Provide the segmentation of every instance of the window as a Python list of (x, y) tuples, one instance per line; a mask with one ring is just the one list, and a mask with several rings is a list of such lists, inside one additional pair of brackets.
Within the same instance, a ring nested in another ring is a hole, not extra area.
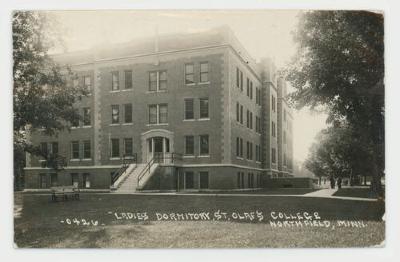
[(89, 107), (85, 108), (83, 108), (83, 126), (91, 126), (91, 111)]
[(254, 113), (250, 112), (250, 119), (249, 128), (252, 129), (253, 129), (253, 114)]
[(58, 153), (58, 142), (53, 142), (51, 143), (50, 144), (50, 154), (52, 154), (57, 155)]
[(157, 124), (157, 105), (150, 105), (149, 108), (149, 124)]
[(209, 173), (204, 171), (202, 171), (199, 173), (200, 181), (200, 189), (207, 189), (209, 186)]
[(184, 102), (185, 116), (184, 116), (186, 121), (187, 120), (194, 119), (194, 100), (192, 99), (185, 99)]
[(247, 96), (250, 96), (250, 82), (249, 78), (245, 79), (247, 80), (246, 83), (246, 92)]
[(154, 72), (149, 72), (149, 91), (155, 91), (166, 90), (167, 88), (167, 72), (165, 71), (152, 71)]
[(253, 160), (253, 144), (254, 143), (250, 142), (250, 148), (249, 159), (252, 160)]
[(132, 89), (132, 72), (131, 70), (127, 70), (123, 73), (125, 73), (125, 89)]
[(242, 92), (243, 90), (243, 73), (244, 72), (240, 71), (240, 88)]
[(88, 173), (84, 173), (83, 176), (83, 187), (85, 188), (89, 188), (91, 187), (90, 174)]
[(125, 138), (124, 141), (124, 156), (131, 157), (133, 156), (133, 139), (131, 138)]
[(236, 139), (236, 156), (239, 157), (240, 157), (240, 139), (238, 136)]
[(243, 124), (243, 107), (244, 106), (240, 105), (240, 123)]
[(271, 148), (271, 159), (272, 163), (276, 163), (276, 149), (275, 148)]
[(200, 155), (208, 155), (209, 153), (209, 136), (207, 135), (200, 135)]
[(250, 159), (250, 142), (247, 141), (246, 144), (246, 158), (249, 159)]
[(190, 172), (185, 172), (185, 189), (193, 189), (194, 187), (194, 174), (191, 170)]
[(249, 95), (250, 99), (253, 99), (253, 83), (254, 82), (250, 81), (250, 91)]
[(209, 118), (209, 99), (207, 98), (200, 98), (200, 118)]
[(239, 102), (237, 102), (236, 107), (236, 118), (237, 122), (240, 122), (240, 106)]
[(132, 104), (125, 104), (124, 107), (124, 117), (125, 119), (124, 118), (125, 123), (132, 123)]
[(84, 79), (84, 86), (85, 90), (89, 93), (91, 93), (91, 77), (89, 76), (84, 76), (83, 81)]
[(237, 175), (237, 187), (240, 188), (244, 188), (244, 173), (242, 172), (238, 172)]
[(168, 123), (168, 106), (165, 104), (160, 104), (159, 107), (159, 123), (162, 124), (164, 123)]
[(271, 134), (272, 132), (272, 137), (275, 137), (276, 135), (276, 128), (275, 123), (273, 120), (271, 123), (271, 129), (272, 127)]
[(246, 112), (246, 124), (247, 128), (250, 128), (250, 112), (248, 109)]
[(79, 177), (78, 173), (73, 173), (69, 174), (71, 175), (71, 185), (72, 185), (77, 188), (79, 187)]
[(237, 88), (240, 88), (240, 72), (239, 68), (236, 68), (236, 84)]
[(57, 173), (51, 173), (50, 176), (50, 183), (52, 187), (54, 187), (58, 185), (58, 178)]
[(185, 84), (190, 85), (190, 84), (194, 84), (194, 65), (192, 64), (185, 64)]
[(240, 138), (240, 157), (243, 157), (243, 140), (244, 139)]
[(203, 83), (208, 82), (209, 80), (208, 74), (209, 70), (209, 67), (208, 62), (204, 62), (200, 63), (200, 82)]
[(119, 90), (119, 72), (117, 71), (113, 72), (112, 73), (112, 91), (116, 91)]
[(75, 128), (79, 127), (79, 117), (77, 116), (73, 118), (71, 122), (71, 126)]
[(157, 73), (159, 72), (150, 72), (149, 75), (149, 91), (157, 91)]
[(185, 136), (185, 155), (194, 155), (194, 136)]
[(112, 110), (112, 124), (118, 124), (119, 122), (119, 105), (113, 105), (111, 106)]
[(91, 144), (90, 140), (85, 140), (87, 141), (83, 141), (83, 155), (84, 153), (83, 158), (86, 159), (91, 159)]
[(119, 139), (111, 139), (111, 157), (114, 158), (118, 158), (120, 157), (119, 146)]
[(40, 188), (47, 188), (47, 174), (40, 174), (39, 177), (39, 184)]
[(78, 159), (80, 158), (79, 149), (79, 141), (72, 141), (71, 144), (71, 151), (72, 149), (71, 159)]
[(43, 155), (47, 157), (48, 155), (48, 147), (46, 142), (42, 142), (40, 148), (41, 146), (41, 151)]

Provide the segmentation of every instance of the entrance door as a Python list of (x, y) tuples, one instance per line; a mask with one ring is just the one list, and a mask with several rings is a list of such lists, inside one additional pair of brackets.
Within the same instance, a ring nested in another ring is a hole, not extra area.
[(148, 146), (148, 155), (147, 153), (148, 158), (147, 161), (150, 161), (154, 157), (154, 161), (160, 163), (164, 163), (166, 159), (167, 157), (168, 159), (168, 153), (170, 152), (170, 148), (169, 139), (164, 137), (152, 137), (147, 140)]
[(154, 158), (155, 162), (162, 163), (164, 159), (163, 140), (163, 138), (161, 137), (155, 137), (154, 139), (153, 137), (154, 147)]

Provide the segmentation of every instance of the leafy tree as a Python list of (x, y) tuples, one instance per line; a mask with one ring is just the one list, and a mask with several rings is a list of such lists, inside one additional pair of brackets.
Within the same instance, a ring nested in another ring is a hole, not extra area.
[(27, 133), (40, 129), (47, 135), (56, 135), (58, 131), (68, 127), (73, 120), (79, 118), (78, 112), (74, 105), (77, 98), (81, 95), (85, 95), (83, 89), (69, 84), (69, 82), (74, 76), (68, 67), (61, 67), (55, 63), (48, 51), (58, 43), (58, 34), (56, 21), (44, 12), (18, 11), (13, 13), (12, 27), (13, 47), (13, 77), (14, 137), (14, 155), (15, 175), (20, 177), (24, 163), (24, 152), (45, 156), (39, 148), (30, 144), (27, 138)]
[[(294, 33), (294, 38), (298, 46), (296, 54), (286, 70), (286, 79), (290, 81), (295, 90), (291, 97), (291, 101), (299, 108), (306, 106), (313, 108), (321, 106), (325, 107), (329, 113), (328, 122), (332, 123), (346, 121), (350, 128), (353, 138), (357, 138), (357, 143), (362, 145), (366, 154), (359, 164), (368, 167), (366, 171), (372, 178), (372, 189), (377, 192), (381, 191), (380, 179), (384, 174), (384, 40), (383, 14), (363, 11), (311, 11), (302, 13), (300, 18), (298, 28)], [(352, 157), (348, 153), (346, 157)]]

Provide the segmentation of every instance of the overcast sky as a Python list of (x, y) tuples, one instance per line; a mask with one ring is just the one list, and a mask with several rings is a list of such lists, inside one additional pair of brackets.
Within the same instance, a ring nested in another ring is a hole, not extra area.
[[(90, 48), (95, 46), (128, 41), (137, 38), (154, 35), (157, 27), (159, 34), (182, 32), (196, 32), (223, 25), (227, 25), (232, 29), (239, 40), (256, 61), (263, 57), (272, 57), (278, 67), (283, 67), (294, 53), (295, 49), (291, 33), (296, 25), (298, 12), (291, 10), (274, 11), (262, 10), (254, 10), (252, 11), (130, 11), (64, 11), (52, 12), (61, 24), (65, 38), (66, 48), (70, 51)], [(307, 157), (309, 148), (317, 132), (326, 126), (325, 121), (326, 115), (303, 110), (294, 112), (294, 158), (302, 162)]]

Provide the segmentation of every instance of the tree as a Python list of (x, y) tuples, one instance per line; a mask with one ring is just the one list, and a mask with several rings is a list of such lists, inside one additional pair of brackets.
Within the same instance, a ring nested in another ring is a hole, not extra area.
[(310, 11), (302, 14), (299, 20), (298, 28), (294, 33), (294, 39), (298, 46), (297, 52), (285, 72), (287, 79), (296, 90), (291, 96), (292, 103), (298, 108), (309, 106), (313, 108), (321, 106), (325, 107), (329, 113), (328, 122), (332, 123), (346, 121), (350, 128), (353, 138), (357, 138), (365, 150), (366, 156), (361, 160), (363, 165), (368, 166), (367, 172), (372, 176), (372, 189), (376, 192), (381, 192), (380, 180), (384, 173), (384, 44), (383, 40), (384, 36), (383, 18), (382, 14), (363, 11)]
[(24, 151), (49, 158), (38, 147), (31, 145), (27, 139), (27, 133), (40, 129), (47, 135), (55, 135), (59, 131), (69, 127), (70, 123), (79, 118), (78, 110), (73, 106), (77, 98), (85, 93), (82, 88), (73, 86), (68, 83), (74, 76), (69, 67), (59, 67), (49, 54), (49, 50), (57, 44), (57, 30), (56, 21), (44, 12), (18, 11), (13, 13), (12, 27), (13, 47), (13, 78), (14, 84), (13, 89), (14, 125), (14, 154), (15, 176), (20, 176), (24, 165)]

